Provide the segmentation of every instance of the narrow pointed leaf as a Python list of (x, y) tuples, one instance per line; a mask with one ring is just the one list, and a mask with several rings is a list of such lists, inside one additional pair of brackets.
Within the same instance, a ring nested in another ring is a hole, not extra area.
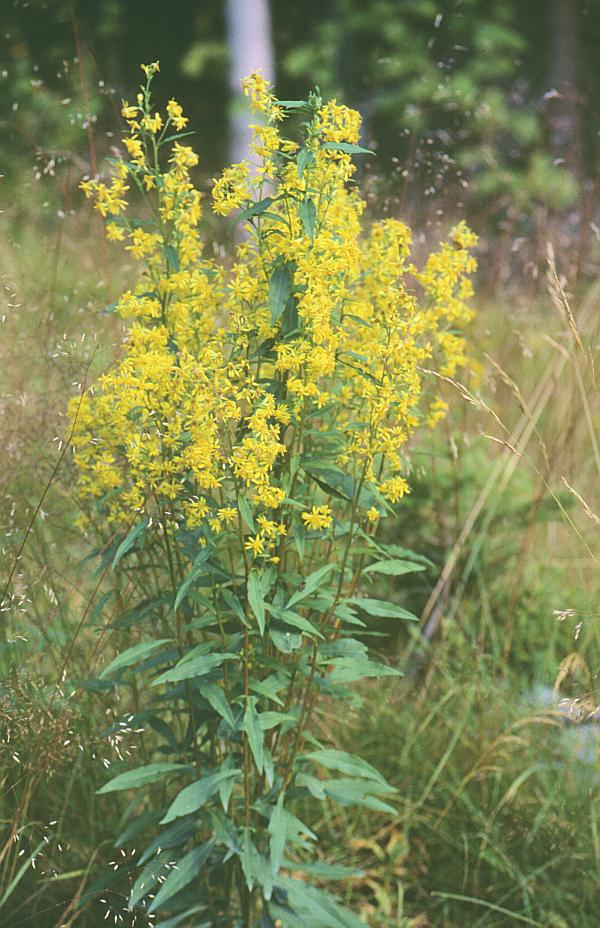
[(184, 815), (194, 812), (198, 809), (219, 790), (221, 783), (230, 778), (234, 778), (240, 776), (240, 770), (221, 770), (203, 777), (181, 790), (169, 808), (166, 814), (161, 821), (161, 824), (166, 824)]
[(115, 777), (99, 789), (96, 793), (101, 794), (128, 789), (134, 789), (160, 780), (169, 775), (179, 773), (192, 771), (193, 767), (184, 764), (163, 762), (150, 764), (130, 770)]
[(173, 896), (179, 892), (198, 876), (209, 857), (214, 844), (209, 841), (191, 850), (177, 863), (176, 868), (172, 870), (167, 878), (162, 884), (160, 889), (148, 909), (148, 913), (152, 913), (162, 906)]
[(264, 635), (265, 625), (265, 606), (263, 592), (259, 576), (256, 572), (251, 572), (248, 578), (247, 591), (248, 601), (257, 620), (261, 635)]
[(269, 305), (271, 316), (271, 324), (275, 324), (284, 311), (292, 288), (292, 275), (288, 265), (282, 265), (275, 268), (271, 276), (269, 283)]
[(264, 736), (263, 732), (256, 709), (256, 697), (248, 697), (242, 727), (248, 738), (248, 741), (258, 772), (262, 773), (264, 765)]
[(279, 796), (276, 804), (272, 812), (269, 822), (268, 830), (270, 838), (270, 855), (271, 871), (274, 877), (279, 871), (283, 858), (287, 836), (287, 821), (284, 806), (285, 795), (282, 791)]
[(115, 658), (108, 666), (103, 669), (99, 675), (101, 679), (110, 674), (130, 666), (144, 659), (150, 654), (162, 645), (174, 640), (172, 639), (158, 639), (153, 641), (144, 642), (127, 649)]
[(112, 570), (115, 570), (122, 557), (132, 549), (136, 541), (144, 532), (148, 525), (148, 520), (144, 520), (131, 529), (125, 538), (118, 547), (112, 562)]
[(197, 682), (196, 687), (200, 693), (217, 713), (229, 724), (232, 729), (235, 729), (235, 720), (230, 706), (221, 687), (213, 683), (205, 682)]

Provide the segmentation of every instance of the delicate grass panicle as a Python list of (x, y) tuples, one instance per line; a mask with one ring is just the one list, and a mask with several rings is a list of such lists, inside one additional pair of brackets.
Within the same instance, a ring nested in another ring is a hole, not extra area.
[[(116, 161), (111, 181), (85, 180), (83, 188), (107, 222), (107, 234), (143, 262), (139, 280), (116, 302), (116, 312), (131, 322), (123, 353), (75, 411), (74, 448), (80, 489), (96, 525), (108, 525), (115, 541), (103, 561), (128, 577), (141, 598), (113, 628), (135, 630), (135, 639), (103, 670), (104, 681), (135, 695), (135, 725), (150, 720), (157, 740), (144, 746), (145, 766), (120, 771), (100, 792), (132, 790), (126, 840), (147, 843), (130, 897), (130, 907), (174, 918), (173, 925), (360, 925), (321, 884), (353, 875), (316, 858), (316, 835), (296, 814), (311, 798), (388, 813), (391, 788), (374, 767), (318, 741), (311, 720), (319, 697), (357, 702), (352, 683), (397, 672), (370, 658), (360, 635), (368, 615), (413, 618), (404, 609), (373, 596), (373, 577), (412, 569), (376, 537), (378, 523), (408, 491), (406, 443), (421, 421), (434, 426), (446, 407), (436, 394), (425, 397), (421, 369), (424, 364), (451, 378), (467, 361), (461, 329), (469, 320), (474, 236), (461, 222), (420, 270), (410, 262), (411, 232), (400, 220), (363, 223), (364, 203), (353, 180), (361, 121), (358, 113), (312, 93), (306, 101), (278, 101), (260, 74), (247, 78), (243, 88), (259, 118), (247, 162), (232, 165), (213, 183), (212, 210), (245, 226), (230, 262), (205, 256), (199, 229), (203, 199), (190, 178), (198, 156), (184, 142), (187, 121), (175, 100), (160, 114), (151, 103), (151, 83), (159, 64), (151, 64), (135, 104), (124, 103), (126, 159)], [(136, 190), (146, 200), (143, 219), (130, 218), (127, 197)], [(300, 122), (298, 142), (280, 132), (289, 116)]]

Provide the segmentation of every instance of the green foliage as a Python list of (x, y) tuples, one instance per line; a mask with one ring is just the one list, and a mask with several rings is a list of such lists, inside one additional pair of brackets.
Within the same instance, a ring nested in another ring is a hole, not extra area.
[[(518, 4), (503, 0), (483, 4), (477, 0), (457, 4), (452, 0), (433, 3), (426, 0), (407, 0), (400, 10), (394, 2), (363, 3), (358, 0), (339, 0), (322, 17), (313, 35), (289, 49), (284, 59), (284, 70), (292, 79), (315, 77), (321, 87), (365, 107), (369, 113), (368, 130), (377, 142), (381, 161), (393, 156), (410, 173), (414, 191), (427, 188), (427, 197), (447, 186), (451, 190), (463, 176), (472, 180), (475, 205), (487, 204), (528, 214), (537, 203), (558, 210), (573, 203), (579, 189), (575, 177), (554, 161), (545, 148), (543, 113), (532, 105), (534, 94), (527, 65), (535, 51)], [(346, 59), (352, 59), (352, 72), (345, 65)]]

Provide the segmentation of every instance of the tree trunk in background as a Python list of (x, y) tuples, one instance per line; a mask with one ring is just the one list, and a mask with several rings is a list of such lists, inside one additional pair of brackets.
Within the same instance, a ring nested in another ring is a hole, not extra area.
[(267, 80), (274, 83), (275, 75), (274, 54), (272, 41), (270, 9), (268, 0), (226, 0), (226, 18), (227, 34), (230, 58), (229, 80), (231, 95), (229, 125), (229, 140), (230, 160), (235, 163), (248, 157), (248, 148), (251, 134), (247, 127), (248, 113), (240, 87), (240, 81), (250, 73), (260, 69)]
[(582, 59), (583, 50), (581, 46), (580, 28), (578, 10), (579, 0), (551, 0), (550, 74), (551, 88), (557, 95), (550, 96), (548, 106), (550, 141), (551, 150), (556, 158), (564, 159), (567, 166), (577, 174), (581, 174), (582, 162), (580, 108), (578, 98), (579, 63)]

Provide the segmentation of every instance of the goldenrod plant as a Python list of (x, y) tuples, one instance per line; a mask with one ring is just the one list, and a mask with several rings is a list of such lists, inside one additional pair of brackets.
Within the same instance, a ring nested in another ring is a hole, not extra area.
[[(397, 670), (370, 657), (364, 640), (370, 617), (415, 618), (395, 602), (376, 598), (377, 578), (423, 569), (408, 550), (378, 541), (378, 527), (409, 490), (408, 440), (420, 424), (434, 426), (446, 408), (424, 368), (450, 379), (468, 362), (462, 328), (469, 322), (474, 235), (460, 222), (419, 270), (411, 261), (411, 230), (397, 218), (365, 223), (365, 203), (355, 182), (353, 155), (369, 155), (359, 144), (360, 114), (313, 92), (305, 101), (278, 101), (259, 73), (242, 84), (258, 119), (248, 160), (225, 169), (212, 188), (212, 211), (243, 230), (229, 256), (206, 250), (200, 232), (203, 198), (190, 177), (198, 156), (185, 142), (187, 120), (173, 99), (162, 115), (152, 104), (151, 87), (159, 63), (143, 66), (146, 78), (135, 103), (123, 105), (126, 157), (115, 162), (112, 180), (86, 179), (82, 186), (106, 221), (107, 234), (141, 260), (141, 274), (114, 307), (130, 323), (123, 354), (73, 407), (75, 460), (81, 495), (95, 524), (108, 527), (113, 540), (102, 557), (144, 594), (112, 627), (115, 642), (124, 628), (134, 637), (102, 671), (103, 682), (137, 696), (130, 726), (147, 726), (144, 766), (124, 766), (99, 792), (131, 791), (125, 839), (137, 846), (129, 907), (169, 925), (357, 927), (363, 923), (322, 886), (353, 873), (322, 861), (311, 819), (311, 802), (358, 805), (384, 816), (392, 812), (393, 790), (373, 766), (320, 740), (314, 712), (320, 700), (358, 703), (357, 680), (397, 675)], [(141, 218), (131, 218), (128, 197), (145, 200)], [(298, 127), (298, 141), (281, 132), (287, 121)]]

